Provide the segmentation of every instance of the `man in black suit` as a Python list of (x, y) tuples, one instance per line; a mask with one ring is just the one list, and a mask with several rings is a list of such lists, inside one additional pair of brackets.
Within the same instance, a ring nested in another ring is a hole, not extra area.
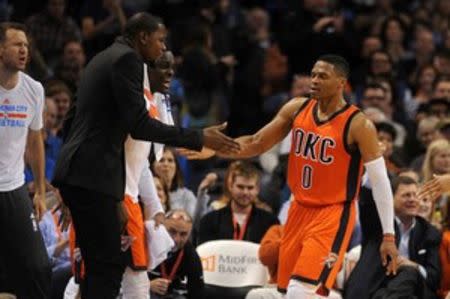
[(259, 191), (260, 178), (259, 171), (250, 162), (238, 161), (232, 164), (228, 170), (230, 174), (229, 182), (225, 182), (229, 185), (229, 191), (230, 203), (225, 207), (207, 214), (200, 221), (198, 237), (198, 243), (201, 244), (209, 241), (229, 239), (249, 241), (255, 243), (259, 243), (267, 231), (272, 225), (279, 224), (278, 219), (272, 214), (255, 206)]
[(394, 205), (396, 217), (395, 222), (396, 242), (399, 249), (398, 265), (399, 269), (396, 276), (387, 276), (380, 262), (378, 250), (380, 241), (374, 236), (379, 236), (375, 231), (381, 229), (376, 215), (372, 215), (376, 210), (372, 199), (366, 196), (371, 192), (361, 191), (361, 201), (360, 218), (364, 236), (360, 260), (351, 275), (345, 289), (345, 298), (349, 299), (414, 298), (436, 298), (435, 293), (439, 285), (440, 277), (439, 247), (441, 239), (441, 233), (424, 219), (417, 215), (419, 204), (417, 196), (418, 186), (416, 181), (409, 177), (400, 176), (393, 181)]
[(225, 125), (207, 128), (201, 132), (169, 126), (149, 117), (143, 94), (143, 63), (153, 61), (161, 55), (165, 49), (165, 28), (160, 20), (146, 13), (139, 13), (131, 18), (126, 25), (123, 36), (117, 39), (110, 47), (96, 55), (87, 66), (80, 81), (76, 106), (71, 112), (71, 120), (67, 122), (67, 134), (56, 166), (54, 181), (71, 213), (80, 249), (85, 262), (86, 275), (82, 287), (82, 299), (99, 298), (116, 298), (125, 266), (121, 249), (121, 235), (126, 219), (126, 214), (122, 204), (125, 180), (124, 143), (129, 134), (132, 138), (163, 143), (173, 146), (190, 148), (199, 150), (204, 145), (224, 151), (236, 151), (239, 146), (231, 139), (219, 132)]

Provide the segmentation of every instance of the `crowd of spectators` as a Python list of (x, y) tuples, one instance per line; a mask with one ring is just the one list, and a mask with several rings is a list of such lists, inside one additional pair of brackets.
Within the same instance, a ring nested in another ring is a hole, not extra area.
[[(121, 32), (128, 17), (139, 11), (147, 11), (163, 18), (168, 32), (168, 47), (175, 55), (175, 70), (169, 92), (176, 124), (186, 127), (201, 127), (228, 121), (227, 133), (232, 136), (253, 133), (274, 116), (278, 109), (292, 97), (309, 95), (309, 73), (314, 62), (322, 54), (334, 53), (345, 57), (351, 64), (351, 74), (346, 91), (346, 100), (359, 106), (376, 125), (390, 177), (394, 182), (398, 236), (422, 224), (437, 235), (432, 241), (416, 240), (419, 244), (426, 243), (426, 257), (408, 253), (408, 243), (399, 253), (416, 266), (426, 288), (443, 298), (450, 298), (450, 200), (447, 194), (433, 202), (429, 198), (420, 202), (415, 194), (420, 184), (438, 174), (450, 174), (450, 0), (262, 0), (258, 1), (220, 0), (34, 0), (0, 0), (0, 20), (22, 22), (27, 26), (31, 45), (31, 57), (27, 73), (44, 84), (46, 97), (44, 116), (45, 155), (49, 199), (59, 193), (50, 184), (62, 139), (63, 119), (76, 98), (77, 84), (85, 66), (94, 55), (112, 43)], [(290, 194), (286, 184), (286, 166), (290, 140), (288, 138), (267, 153), (253, 160), (232, 162), (216, 158), (203, 161), (187, 161), (170, 148), (166, 148), (160, 161), (152, 163), (158, 194), (167, 212), (171, 209), (183, 209), (188, 213), (192, 224), (192, 241), (194, 245), (214, 239), (233, 239), (234, 219), (248, 228), (242, 239), (258, 243), (272, 224), (284, 223)], [(48, 252), (53, 258), (55, 271), (68, 268), (64, 248), (68, 246), (65, 235), (47, 236)], [(368, 238), (361, 222), (356, 228), (352, 244), (356, 248)], [(371, 293), (381, 297), (396, 285), (388, 280)], [(54, 226), (52, 215), (47, 215), (41, 227), (44, 233)], [(33, 193), (33, 177), (28, 167), (25, 174), (29, 189)], [(399, 176), (411, 176), (411, 180), (397, 180)], [(236, 213), (235, 200), (243, 210)], [(415, 216), (421, 214), (417, 221), (404, 215)], [(400, 198), (410, 201), (403, 207)]]

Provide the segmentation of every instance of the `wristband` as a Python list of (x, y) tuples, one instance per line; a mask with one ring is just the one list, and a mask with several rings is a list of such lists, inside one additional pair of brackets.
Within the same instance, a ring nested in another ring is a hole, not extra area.
[(395, 244), (396, 238), (395, 240), (395, 235), (391, 234), (387, 234), (383, 235), (383, 241), (385, 241), (394, 242)]

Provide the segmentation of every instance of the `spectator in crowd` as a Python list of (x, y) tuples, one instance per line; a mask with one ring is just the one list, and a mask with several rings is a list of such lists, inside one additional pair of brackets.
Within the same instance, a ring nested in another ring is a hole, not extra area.
[(401, 162), (401, 157), (394, 147), (394, 142), (397, 134), (395, 130), (394, 126), (387, 122), (381, 122), (376, 124), (376, 127), (378, 136), (378, 140), (382, 143), (384, 148), (383, 155), (386, 163), (386, 167), (388, 171), (391, 176), (398, 174), (401, 169), (404, 165), (402, 160)]
[(437, 127), (439, 122), (438, 118), (434, 116), (430, 116), (424, 118), (419, 122), (417, 130), (417, 140), (419, 143), (418, 153), (413, 161), (411, 162), (410, 167), (417, 172), (421, 172), (423, 163), (425, 156), (425, 152), (430, 144), (435, 140), (439, 139), (441, 136), (439, 132)]
[(55, 69), (55, 78), (64, 82), (70, 89), (73, 94), (75, 94), (81, 74), (84, 68), (86, 62), (86, 58), (83, 45), (79, 40), (73, 39), (67, 41), (64, 45), (62, 56), (61, 56)]
[(92, 58), (95, 54), (109, 46), (120, 33), (124, 30), (127, 19), (122, 7), (121, 1), (113, 0), (93, 0), (91, 1), (85, 1), (81, 9), (81, 22), (82, 36), (85, 43), (87, 55), (88, 59)]
[(164, 182), (157, 174), (153, 173), (153, 178), (157, 193), (158, 197), (160, 200), (164, 211), (167, 212), (171, 210), (171, 208), (169, 198), (169, 191), (165, 183)]
[(441, 120), (443, 120), (449, 117), (450, 117), (450, 101), (449, 101), (444, 98), (432, 98), (426, 106), (426, 114), (428, 115), (437, 117)]
[(400, 67), (406, 60), (411, 55), (407, 52), (406, 45), (407, 33), (408, 29), (401, 18), (397, 16), (393, 15), (385, 19), (382, 25), (380, 35), (384, 47), (391, 58), (394, 65), (394, 69)]
[(432, 30), (427, 26), (423, 26), (418, 28), (415, 33), (414, 40), (414, 55), (408, 58), (412, 61), (413, 65), (409, 71), (412, 76), (416, 75), (419, 69), (423, 68), (427, 65), (431, 64), (436, 47), (436, 45), (433, 34)]
[[(441, 270), (439, 258), (439, 246), (441, 239), (441, 233), (423, 218), (417, 216), (419, 204), (418, 195), (418, 183), (409, 177), (401, 176), (393, 180), (396, 240), (399, 250), (399, 271), (396, 276), (387, 276), (379, 263), (373, 262), (378, 259), (378, 248), (375, 244), (380, 241), (366, 234), (366, 240), (363, 244), (361, 257), (350, 277), (346, 289), (345, 298), (383, 298), (388, 295), (396, 297), (412, 298), (416, 296), (420, 298), (432, 298), (438, 289)], [(369, 229), (374, 230), (379, 229), (379, 224)]]
[[(385, 122), (390, 122), (394, 127), (397, 133), (394, 141), (396, 145), (398, 144), (403, 145), (403, 142), (405, 134), (405, 130), (403, 126), (399, 123), (393, 120), (395, 112), (395, 103), (393, 102), (392, 93), (389, 93), (385, 87), (379, 83), (372, 83), (367, 85), (364, 89), (361, 104), (362, 109), (373, 107), (380, 109), (383, 113), (386, 118)], [(397, 140), (397, 136), (401, 136), (401, 140)]]
[(41, 231), (47, 251), (52, 267), (52, 284), (51, 299), (58, 299), (62, 298), (66, 286), (72, 275), (72, 271), (69, 248), (69, 240), (67, 231), (61, 231), (59, 224), (59, 213), (49, 209), (44, 215), (42, 219), (39, 223), (39, 227)]
[(172, 209), (185, 209), (194, 220), (196, 218), (197, 206), (199, 204), (197, 199), (193, 192), (184, 186), (183, 174), (180, 168), (180, 165), (174, 150), (165, 146), (161, 160), (153, 162), (153, 171), (162, 180), (169, 190), (169, 204)]
[(445, 118), (445, 119), (440, 121), (437, 126), (439, 132), (442, 137), (450, 141), (450, 118)]
[(221, 80), (219, 80), (219, 72), (216, 57), (212, 51), (212, 35), (210, 27), (203, 22), (193, 20), (187, 33), (188, 37), (185, 46), (182, 51), (182, 62), (178, 69), (178, 76), (181, 80), (183, 85), (185, 98), (186, 122), (187, 126), (192, 127), (198, 127), (216, 123), (220, 120), (219, 113), (223, 111), (220, 106)]
[(239, 162), (230, 173), (230, 184), (229, 195), (231, 199), (230, 203), (225, 207), (207, 214), (201, 219), (199, 228), (198, 239), (198, 243), (201, 244), (208, 241), (225, 239), (244, 240), (259, 243), (270, 226), (278, 223), (277, 217), (255, 206), (255, 202), (259, 192), (259, 186), (260, 176), (258, 171), (253, 165), (248, 162)]
[(364, 89), (363, 96), (361, 101), (361, 105), (363, 109), (370, 107), (375, 107), (381, 110), (388, 119), (392, 119), (393, 109), (393, 103), (389, 101), (388, 97), (386, 95), (386, 90), (381, 85), (377, 83), (367, 85)]
[(372, 55), (375, 51), (381, 50), (383, 45), (381, 40), (378, 36), (374, 35), (368, 35), (362, 40), (360, 52), (359, 56), (360, 62), (359, 66), (355, 68), (352, 72), (350, 76), (350, 81), (352, 86), (356, 86), (364, 83), (365, 75), (368, 73), (371, 60), (370, 59)]
[(414, 95), (411, 107), (406, 107), (408, 114), (409, 118), (413, 118), (416, 114), (417, 108), (420, 104), (427, 103), (433, 96), (433, 90), (434, 82), (437, 76), (437, 72), (435, 68), (430, 64), (425, 64), (417, 70), (415, 78), (413, 83)]
[[(52, 98), (45, 98), (45, 103), (43, 115), (44, 125), (44, 129), (42, 133), (43, 137), (45, 153), (45, 172), (46, 184), (50, 184), (49, 183), (53, 177), (53, 173), (58, 155), (62, 144), (62, 140), (54, 133), (56, 128), (57, 120), (57, 109), (55, 104)], [(27, 165), (25, 169), (25, 179), (26, 183), (31, 183), (34, 179), (33, 173), (30, 165)]]
[(52, 97), (57, 107), (57, 122), (55, 130), (57, 135), (60, 136), (62, 127), (63, 126), (63, 122), (67, 114), (72, 103), (72, 98), (73, 94), (67, 86), (67, 85), (60, 81), (50, 81), (46, 87), (46, 97)]
[(29, 33), (35, 47), (34, 51), (34, 59), (41, 58), (47, 68), (48, 75), (57, 63), (57, 59), (62, 53), (65, 42), (69, 39), (81, 40), (81, 34), (77, 24), (71, 17), (65, 15), (66, 4), (66, 0), (48, 0), (45, 7), (42, 12), (32, 16), (27, 20), (26, 25)]
[[(222, 189), (223, 191), (221, 195), (216, 199), (211, 202), (207, 208), (207, 210), (218, 210), (223, 208), (229, 205), (231, 201), (231, 197), (230, 190), (232, 182), (232, 178), (235, 170), (240, 169), (242, 161), (235, 161), (230, 163), (227, 169), (225, 170), (223, 178), (223, 185)], [(270, 207), (258, 197), (256, 197), (254, 202), (255, 206), (259, 208), (267, 211), (271, 211)], [(208, 178), (208, 174), (203, 181), (211, 180), (213, 177)], [(199, 188), (200, 190), (200, 185)]]
[[(333, 2), (327, 1), (306, 0), (282, 19), (281, 32), (279, 36), (281, 48), (288, 58), (291, 74), (298, 73), (309, 73), (314, 62), (319, 56), (328, 53), (334, 53), (352, 58), (353, 50), (349, 34), (353, 29), (346, 23), (343, 13)], [(297, 54), (302, 52), (302, 56)]]
[[(270, 30), (270, 17), (267, 12), (257, 6), (248, 11), (242, 28), (236, 33), (235, 42), (235, 55), (238, 62), (234, 70), (234, 80), (232, 90), (232, 96), (230, 104), (230, 135), (248, 134), (260, 128), (264, 121), (263, 101), (264, 101), (263, 89), (268, 86), (265, 82), (264, 74), (265, 60), (268, 56), (269, 49), (272, 45), (272, 36)], [(282, 71), (284, 67), (282, 63), (277, 70)]]
[(151, 298), (160, 299), (164, 298), (191, 299), (202, 299), (204, 286), (202, 265), (200, 259), (194, 247), (189, 240), (192, 229), (192, 217), (185, 210), (179, 209), (173, 209), (167, 213), (164, 224), (175, 243), (175, 247), (169, 254), (168, 258), (156, 268), (149, 273)]
[(449, 22), (450, 14), (450, 4), (448, 1), (444, 0), (436, 0), (435, 3), (434, 11), (436, 12), (433, 17), (431, 21), (432, 21), (434, 31), (440, 33), (445, 32), (449, 27), (450, 29), (450, 20)]
[(450, 49), (442, 49), (436, 53), (433, 58), (433, 64), (436, 69), (437, 69), (440, 76), (450, 76)]
[(440, 98), (445, 99), (450, 102), (450, 78), (446, 77), (438, 77), (434, 83), (433, 88), (433, 97), (436, 98)]
[[(427, 150), (424, 161), (422, 169), (422, 178), (424, 182), (426, 182), (432, 179), (434, 175), (444, 175), (450, 173), (450, 143), (445, 139), (441, 139), (435, 141), (430, 144)], [(448, 209), (449, 203), (448, 194), (444, 194), (435, 200), (434, 210), (431, 218), (431, 222), (432, 222), (441, 228), (447, 216)]]

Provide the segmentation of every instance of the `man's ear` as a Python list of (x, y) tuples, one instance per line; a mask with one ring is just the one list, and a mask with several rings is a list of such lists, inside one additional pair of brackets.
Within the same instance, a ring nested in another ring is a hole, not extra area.
[(343, 90), (345, 90), (347, 85), (347, 79), (344, 77), (342, 77), (341, 80), (341, 85)]
[(140, 44), (145, 46), (146, 44), (147, 46), (148, 40), (148, 33), (147, 33), (143, 31), (139, 33), (139, 42)]

